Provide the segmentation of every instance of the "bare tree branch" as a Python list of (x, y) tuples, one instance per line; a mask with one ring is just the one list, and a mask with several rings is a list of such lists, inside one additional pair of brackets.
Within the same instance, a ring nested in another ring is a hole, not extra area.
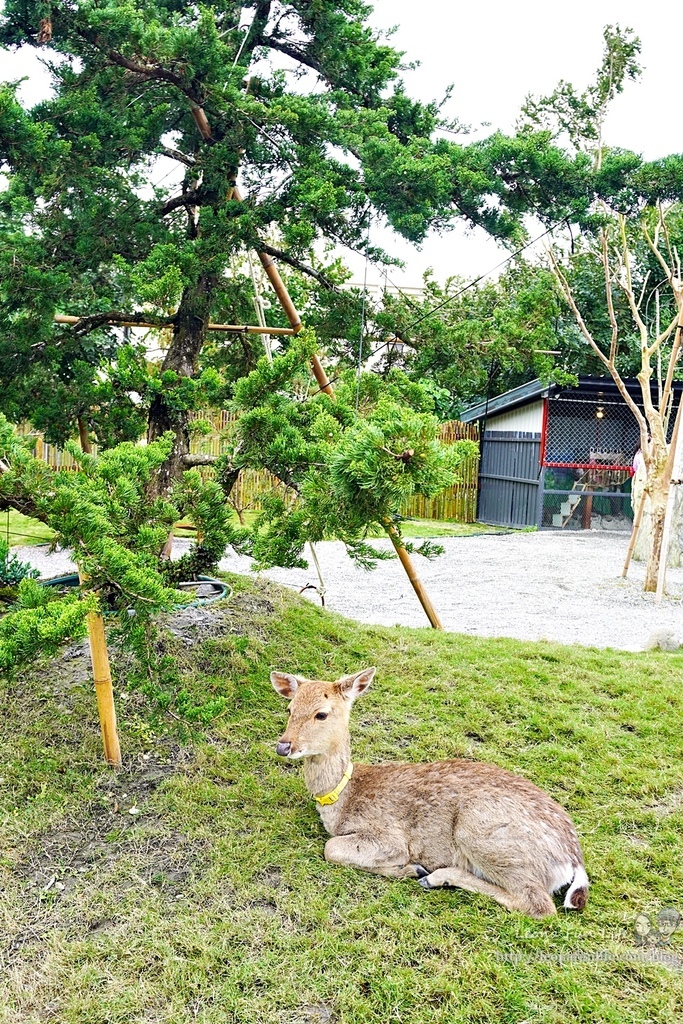
[(678, 324), (679, 318), (677, 313), (671, 322), (668, 326), (655, 340), (649, 349), (650, 356), (655, 354), (665, 341), (667, 341), (671, 334)]
[(606, 297), (610, 321), (612, 328), (612, 334), (610, 342), (610, 352), (608, 365), (613, 366), (616, 360), (618, 341), (618, 324), (613, 304), (611, 275), (609, 263), (608, 240), (607, 230), (604, 230), (601, 235), (602, 259), (605, 278), (605, 287)]
[(673, 286), (673, 273), (670, 266), (662, 256), (658, 246), (658, 231), (656, 232), (654, 241), (651, 237), (646, 223), (644, 221), (642, 227), (647, 244), (660, 264), (666, 276), (667, 281), (672, 288)]
[(279, 249), (259, 241), (257, 245), (258, 250), (286, 263), (295, 269), (315, 279), (327, 290), (336, 293), (341, 293), (341, 289), (323, 274), (294, 257)]
[(602, 351), (593, 338), (584, 321), (567, 280), (559, 265), (552, 248), (546, 245), (546, 251), (550, 259), (552, 271), (563, 295), (573, 312), (579, 328), (592, 349), (607, 368), (614, 380), (624, 400), (633, 413), (639, 425), (642, 435), (647, 432), (647, 421), (629, 393), (615, 365)]
[(188, 466), (201, 466), (212, 465), (217, 461), (219, 457), (211, 454), (191, 453), (186, 453), (182, 459), (183, 463)]
[(161, 215), (164, 216), (176, 209), (183, 207), (190, 207), (202, 205), (203, 195), (201, 189), (196, 189), (184, 193), (169, 200), (161, 207)]
[(175, 317), (158, 317), (146, 312), (123, 313), (116, 311), (108, 311), (81, 317), (73, 326), (73, 334), (83, 335), (104, 325), (120, 323), (129, 324), (137, 323), (162, 327), (167, 327), (175, 325)]
[(159, 146), (158, 149), (161, 154), (169, 158), (180, 162), (189, 167), (195, 167), (196, 161), (191, 157), (174, 148), (163, 146)]

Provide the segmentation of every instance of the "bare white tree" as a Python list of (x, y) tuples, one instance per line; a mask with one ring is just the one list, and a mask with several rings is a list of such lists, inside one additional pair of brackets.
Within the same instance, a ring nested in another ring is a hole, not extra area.
[[(645, 591), (656, 591), (668, 497), (671, 484), (675, 445), (667, 444), (667, 433), (672, 410), (674, 375), (683, 340), (683, 287), (679, 254), (672, 244), (667, 225), (667, 216), (673, 208), (659, 204), (654, 222), (644, 215), (639, 226), (643, 238), (663, 271), (674, 301), (676, 313), (664, 329), (652, 335), (642, 312), (646, 288), (645, 283), (636, 291), (633, 278), (634, 252), (629, 237), (629, 223), (623, 214), (608, 219), (600, 233), (600, 257), (604, 273), (605, 295), (611, 330), (610, 346), (601, 347), (587, 326), (557, 251), (551, 247), (546, 247), (551, 266), (561, 293), (572, 310), (585, 341), (600, 359), (614, 380), (624, 400), (638, 422), (645, 477), (642, 500), (636, 515), (636, 527), (640, 520), (645, 502), (649, 498), (651, 531), (645, 582)], [(640, 339), (640, 369), (637, 375), (641, 390), (642, 408), (632, 398), (617, 367), (620, 337), (620, 328), (615, 310), (614, 291), (617, 287), (625, 294), (632, 319)], [(666, 352), (668, 356), (665, 379), (657, 403), (653, 399), (651, 383), (654, 372), (653, 363)]]

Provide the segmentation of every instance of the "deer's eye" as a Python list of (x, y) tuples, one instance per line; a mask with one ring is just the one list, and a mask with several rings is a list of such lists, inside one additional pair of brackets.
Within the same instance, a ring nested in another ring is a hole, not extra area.
[(324, 712), (318, 712), (315, 716), (316, 721), (317, 720), (324, 720), (328, 717), (328, 713)]

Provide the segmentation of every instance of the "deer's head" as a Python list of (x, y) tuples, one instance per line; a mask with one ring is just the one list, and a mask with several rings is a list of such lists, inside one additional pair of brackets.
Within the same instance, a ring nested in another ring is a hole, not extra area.
[(271, 682), (277, 692), (290, 701), (289, 722), (285, 733), (281, 736), (276, 748), (278, 755), (295, 759), (307, 757), (326, 756), (334, 753), (348, 743), (349, 714), (354, 701), (368, 688), (375, 674), (375, 666), (331, 682), (306, 679), (302, 677), (280, 672), (271, 672)]

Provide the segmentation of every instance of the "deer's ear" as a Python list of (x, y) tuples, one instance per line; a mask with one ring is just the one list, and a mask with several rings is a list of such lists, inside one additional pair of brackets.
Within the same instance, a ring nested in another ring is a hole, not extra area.
[(276, 671), (272, 671), (270, 677), (271, 682), (274, 688), (279, 694), (287, 699), (292, 699), (297, 691), (299, 683), (298, 679), (293, 675)]
[(354, 700), (365, 692), (368, 688), (376, 672), (376, 668), (373, 666), (351, 675), (343, 677), (336, 683), (342, 696), (349, 700)]

